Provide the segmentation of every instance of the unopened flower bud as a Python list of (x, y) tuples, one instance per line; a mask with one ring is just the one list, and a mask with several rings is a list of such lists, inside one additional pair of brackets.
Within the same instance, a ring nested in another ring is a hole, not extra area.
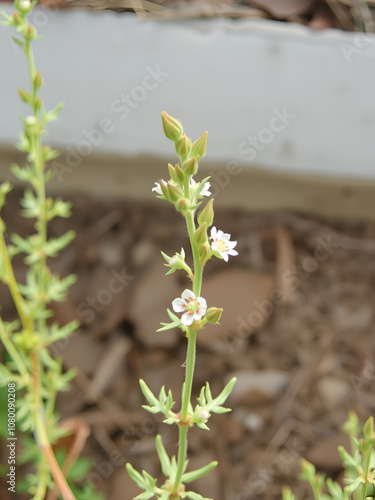
[(25, 38), (28, 40), (34, 40), (36, 37), (36, 31), (34, 27), (35, 26), (30, 25), (27, 30), (26, 35), (25, 33)]
[(36, 110), (39, 110), (42, 106), (42, 99), (41, 101), (40, 97), (37, 97), (36, 101), (35, 102), (35, 106)]
[(180, 187), (176, 184), (172, 183), (168, 183), (167, 187), (169, 195), (168, 198), (170, 200), (174, 203), (178, 201), (183, 195), (183, 193)]
[(175, 168), (175, 170), (176, 176), (180, 184), (183, 184), (184, 180), (184, 174), (180, 166), (181, 165), (176, 164), (174, 168)]
[(13, 12), (12, 15), (12, 21), (15, 26), (18, 26), (21, 22), (22, 24), (22, 19), (18, 12)]
[(43, 85), (43, 80), (39, 71), (40, 70), (37, 70), (34, 78), (34, 82), (36, 86), (37, 90), (38, 89)]
[(196, 158), (190, 158), (183, 163), (182, 167), (185, 174), (191, 176), (195, 175), (198, 169), (198, 164)]
[(27, 103), (31, 103), (32, 101), (32, 97), (30, 93), (22, 89), (18, 88), (17, 89), (17, 90), (23, 102)]
[(199, 224), (201, 224), (204, 222), (206, 223), (207, 227), (211, 225), (213, 221), (214, 216), (213, 203), (213, 199), (211, 198), (202, 211), (198, 214), (198, 218), (197, 219)]
[(177, 210), (180, 212), (184, 212), (190, 208), (190, 204), (188, 199), (184, 198), (180, 198), (175, 205)]
[(194, 234), (194, 239), (198, 246), (201, 245), (207, 241), (207, 226), (205, 222), (203, 224), (198, 227)]
[(190, 153), (192, 145), (191, 141), (184, 133), (182, 137), (175, 145), (176, 152), (180, 158), (183, 163), (188, 157)]
[(20, 350), (29, 352), (35, 349), (38, 345), (40, 340), (38, 335), (36, 333), (32, 333), (25, 331), (21, 333), (15, 334), (14, 338), (14, 342), (17, 348)]
[(209, 244), (207, 243), (209, 242), (206, 242), (200, 246), (198, 250), (199, 256), (200, 259), (202, 263), (205, 263), (209, 255), (211, 249)]
[(183, 132), (182, 126), (180, 122), (169, 115), (165, 111), (161, 112), (162, 118), (163, 129), (166, 137), (176, 143), (181, 139)]
[(207, 132), (205, 132), (202, 136), (193, 143), (191, 152), (191, 156), (196, 158), (198, 160), (204, 156), (206, 152), (207, 140)]
[(169, 173), (171, 178), (175, 183), (176, 181), (176, 176), (175, 169), (169, 162), (168, 167)]
[(159, 186), (163, 196), (168, 200), (170, 200), (169, 197), (168, 184), (162, 180), (159, 180), (158, 183)]
[(208, 309), (206, 313), (206, 318), (209, 323), (218, 323), (221, 317), (223, 310), (222, 308), (221, 308), (212, 307)]

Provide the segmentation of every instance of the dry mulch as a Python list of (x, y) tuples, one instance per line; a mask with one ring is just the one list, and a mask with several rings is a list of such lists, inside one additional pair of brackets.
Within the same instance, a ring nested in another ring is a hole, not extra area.
[(158, 19), (163, 20), (224, 17), (239, 19), (243, 18), (268, 19), (285, 22), (292, 22), (306, 25), (313, 29), (339, 28), (348, 31), (357, 31), (371, 33), (375, 31), (374, 17), (375, 11), (375, 1), (340, 0), (187, 0), (40, 0), (46, 6), (66, 8), (75, 7), (88, 8), (96, 10), (113, 10), (117, 12), (135, 12), (140, 19)]
[[(190, 433), (190, 466), (195, 469), (216, 458), (220, 464), (217, 470), (196, 483), (196, 491), (216, 500), (280, 499), (282, 484), (291, 484), (302, 498), (306, 488), (296, 479), (299, 457), (305, 457), (332, 477), (340, 478), (341, 469), (337, 446), (346, 442), (340, 429), (350, 409), (356, 410), (363, 421), (375, 411), (374, 360), (375, 335), (373, 322), (375, 293), (375, 222), (318, 220), (310, 216), (286, 213), (252, 214), (226, 210), (215, 213), (215, 224), (238, 240), (239, 256), (226, 263), (216, 260), (207, 264), (202, 294), (209, 299), (209, 304), (224, 308), (222, 325), (200, 333), (194, 389), (195, 396), (204, 382), (209, 379), (215, 395), (232, 375), (238, 375), (236, 390), (228, 403), (234, 410), (231, 414), (212, 416), (209, 422), (210, 432), (194, 429)], [(165, 310), (188, 284), (183, 275), (177, 273), (166, 277), (160, 250), (172, 255), (189, 244), (182, 218), (163, 201), (148, 206), (127, 201), (99, 202), (80, 195), (74, 199), (74, 216), (67, 220), (57, 220), (51, 227), (51, 235), (60, 234), (69, 228), (76, 229), (77, 238), (50, 267), (64, 275), (73, 272), (79, 277), (67, 303), (53, 306), (61, 323), (78, 317), (82, 322), (81, 332), (66, 343), (54, 347), (54, 352), (62, 357), (65, 368), (76, 367), (79, 371), (70, 391), (59, 396), (58, 407), (63, 419), (74, 418), (89, 425), (92, 431), (82, 454), (93, 458), (94, 466), (90, 477), (109, 500), (130, 500), (139, 492), (127, 475), (124, 464), (129, 461), (136, 467), (160, 475), (154, 449), (155, 434), (161, 433), (169, 454), (177, 453), (177, 429), (161, 424), (161, 419), (148, 413), (139, 406), (145, 403), (137, 382), (141, 376), (155, 392), (164, 384), (173, 391), (177, 409), (187, 342), (180, 332), (155, 333), (160, 321), (167, 320)], [(8, 230), (25, 234), (32, 230), (30, 222), (19, 217), (18, 192), (13, 192), (4, 211)], [(3, 316), (10, 318), (13, 313), (10, 298), (1, 287)], [(22, 280), (24, 271), (21, 259), (15, 261), (17, 277)]]

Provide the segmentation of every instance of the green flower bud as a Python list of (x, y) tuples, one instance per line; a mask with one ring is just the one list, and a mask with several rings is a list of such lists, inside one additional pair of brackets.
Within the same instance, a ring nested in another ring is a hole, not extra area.
[(161, 180), (159, 180), (158, 183), (160, 186), (160, 188), (164, 197), (169, 201), (170, 201), (168, 188), (168, 184)]
[(190, 153), (192, 145), (191, 141), (184, 133), (182, 137), (175, 145), (176, 152), (180, 158), (183, 163), (188, 157)]
[(17, 12), (13, 12), (12, 17), (12, 21), (13, 25), (17, 26), (21, 24), (22, 23), (22, 19), (19, 13)]
[(181, 188), (177, 185), (172, 183), (168, 183), (167, 186), (168, 191), (169, 195), (169, 199), (174, 203), (178, 201), (183, 195), (183, 192)]
[(183, 132), (182, 126), (180, 122), (169, 115), (165, 111), (161, 112), (162, 118), (163, 129), (166, 137), (176, 143), (181, 139)]
[(218, 323), (221, 317), (223, 310), (222, 308), (210, 307), (212, 308), (207, 309), (206, 315), (205, 316), (208, 322), (211, 323), (215, 324)]
[(183, 213), (184, 212), (190, 208), (190, 203), (188, 199), (184, 198), (180, 198), (175, 205), (177, 210), (178, 211)]
[(177, 178), (175, 170), (175, 169), (169, 162), (168, 166), (169, 172), (171, 179), (175, 182), (177, 182)]
[(203, 222), (203, 224), (198, 227), (194, 234), (194, 239), (199, 247), (201, 245), (204, 244), (207, 240), (207, 226), (205, 222)]
[(204, 156), (206, 152), (207, 141), (207, 137), (208, 133), (206, 131), (202, 136), (193, 143), (191, 152), (191, 156), (196, 158), (198, 160)]
[(196, 159), (197, 158), (190, 158), (183, 163), (182, 167), (185, 174), (191, 176), (195, 175), (198, 169), (198, 163)]
[(37, 97), (36, 101), (35, 102), (35, 107), (37, 111), (42, 107), (42, 101), (40, 97)]
[(181, 165), (176, 164), (174, 168), (175, 170), (176, 176), (178, 180), (178, 182), (182, 185), (184, 181), (184, 174), (180, 166)]
[(206, 223), (207, 227), (211, 226), (214, 216), (213, 203), (213, 199), (211, 198), (202, 211), (198, 214), (198, 218), (197, 219), (199, 224), (201, 224), (204, 222)]
[(17, 90), (23, 102), (28, 103), (28, 104), (32, 102), (32, 97), (30, 93), (22, 89), (18, 88), (17, 89)]
[(39, 345), (39, 340), (40, 342), (39, 336), (35, 333), (31, 333), (26, 331), (22, 331), (24, 332), (16, 334), (14, 336), (14, 343), (16, 347), (20, 350), (29, 352), (33, 350)]
[(34, 27), (35, 26), (30, 25), (27, 30), (25, 34), (25, 39), (29, 40), (33, 40), (36, 39), (37, 33), (36, 35), (36, 31)]
[(43, 80), (39, 71), (40, 70), (37, 70), (34, 78), (34, 82), (37, 89), (39, 89), (43, 84)]
[(207, 241), (199, 247), (198, 252), (201, 263), (204, 264), (207, 260), (209, 257), (209, 253), (210, 255), (211, 248)]

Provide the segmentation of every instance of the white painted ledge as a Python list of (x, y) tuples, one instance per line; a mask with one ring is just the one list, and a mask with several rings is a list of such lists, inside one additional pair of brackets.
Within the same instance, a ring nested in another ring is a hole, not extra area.
[[(38, 66), (45, 80), (44, 99), (49, 108), (62, 99), (66, 104), (59, 121), (51, 125), (49, 141), (63, 149), (62, 163), (72, 161), (73, 152), (86, 160), (94, 153), (127, 156), (145, 155), (173, 159), (171, 143), (163, 137), (159, 113), (164, 109), (181, 120), (189, 134), (195, 139), (205, 130), (209, 131), (208, 155), (211, 162), (237, 161), (243, 166), (285, 173), (311, 174), (358, 179), (375, 179), (375, 37), (331, 30), (315, 33), (301, 26), (267, 21), (218, 19), (177, 22), (138, 21), (135, 15), (72, 10), (50, 11), (39, 9), (34, 15), (34, 22), (45, 38), (34, 45)], [(13, 144), (21, 127), (16, 115), (24, 111), (15, 87), (28, 88), (24, 57), (9, 40), (10, 29), (0, 28), (0, 143)], [(284, 111), (291, 116), (282, 120), (277, 116)], [(4, 4), (6, 12), (12, 11), (12, 5)], [(91, 132), (102, 126), (103, 132)]]

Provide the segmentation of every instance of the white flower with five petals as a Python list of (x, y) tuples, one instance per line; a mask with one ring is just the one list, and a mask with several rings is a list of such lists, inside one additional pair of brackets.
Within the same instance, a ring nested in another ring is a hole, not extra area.
[(181, 318), (182, 324), (186, 326), (190, 326), (194, 320), (199, 320), (205, 315), (207, 308), (207, 304), (205, 299), (201, 297), (196, 297), (194, 293), (191, 290), (187, 289), (182, 293), (181, 298), (177, 298), (173, 300), (172, 305), (174, 312), (184, 312)]
[(217, 251), (224, 260), (228, 263), (229, 255), (234, 256), (238, 255), (238, 252), (233, 249), (237, 245), (237, 241), (230, 241), (231, 235), (220, 230), (217, 230), (215, 226), (211, 228), (211, 238), (212, 242), (211, 244), (212, 250)]

